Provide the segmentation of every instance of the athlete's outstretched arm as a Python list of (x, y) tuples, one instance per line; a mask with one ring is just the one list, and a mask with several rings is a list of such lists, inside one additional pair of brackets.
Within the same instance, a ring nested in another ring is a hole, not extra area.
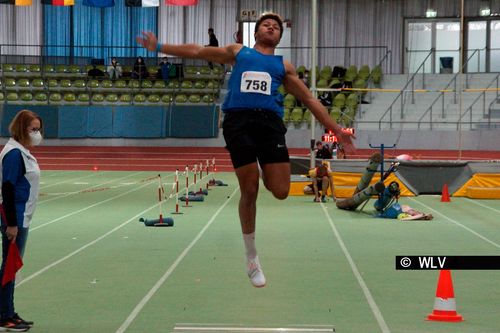
[(142, 36), (137, 36), (136, 39), (137, 43), (150, 51), (160, 51), (162, 53), (184, 58), (203, 59), (209, 61), (220, 63), (226, 63), (230, 64), (234, 63), (237, 52), (238, 53), (242, 46), (241, 44), (232, 44), (225, 47), (213, 47), (194, 44), (183, 44), (179, 45), (167, 44), (161, 44), (157, 50), (158, 41), (156, 36), (151, 32), (142, 32)]
[(311, 110), (316, 119), (328, 129), (332, 130), (343, 145), (344, 149), (348, 152), (351, 153), (355, 152), (355, 148), (352, 142), (352, 138), (356, 138), (353, 134), (343, 130), (329, 115), (327, 111), (321, 103), (312, 94), (304, 84), (298, 77), (293, 65), (286, 61), (285, 62), (286, 77), (283, 81), (286, 91), (292, 94)]

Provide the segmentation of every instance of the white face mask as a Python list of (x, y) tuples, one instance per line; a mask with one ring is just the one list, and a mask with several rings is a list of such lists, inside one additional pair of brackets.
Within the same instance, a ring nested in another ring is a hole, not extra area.
[(31, 142), (33, 146), (36, 146), (40, 144), (43, 138), (40, 132), (38, 131), (34, 132), (30, 132), (29, 134), (31, 141)]

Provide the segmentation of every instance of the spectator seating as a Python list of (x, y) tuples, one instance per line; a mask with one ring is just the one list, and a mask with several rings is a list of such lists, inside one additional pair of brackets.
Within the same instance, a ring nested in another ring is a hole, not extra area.
[[(155, 79), (158, 66), (148, 66), (150, 73), (155, 75), (143, 80), (136, 80), (126, 76), (114, 81), (105, 76), (101, 78), (88, 78), (87, 71), (94, 66), (62, 65), (54, 65), (50, 64), (40, 65), (10, 64), (1, 64), (0, 81), (1, 103), (48, 104), (130, 104), (138, 103), (145, 104), (168, 104), (172, 103), (195, 104), (211, 104), (215, 102), (220, 94), (221, 83), (224, 73), (223, 66), (214, 66), (213, 70), (206, 66), (188, 66), (183, 68), (185, 72), (181, 77), (168, 80)], [(96, 66), (101, 70), (105, 71), (105, 66)], [(122, 66), (123, 70), (132, 70), (126, 66)], [(179, 67), (171, 66), (175, 69)]]

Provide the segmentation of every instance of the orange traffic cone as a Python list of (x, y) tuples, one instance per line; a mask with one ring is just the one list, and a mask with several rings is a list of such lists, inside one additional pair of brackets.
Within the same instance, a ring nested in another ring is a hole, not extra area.
[(441, 202), (450, 202), (450, 198), (448, 189), (448, 185), (446, 184), (444, 184), (442, 190)]
[(427, 320), (439, 321), (454, 322), (458, 322), (463, 321), (463, 317), (456, 312), (456, 304), (454, 294), (452, 279), (450, 270), (440, 270), (433, 312), (427, 316)]

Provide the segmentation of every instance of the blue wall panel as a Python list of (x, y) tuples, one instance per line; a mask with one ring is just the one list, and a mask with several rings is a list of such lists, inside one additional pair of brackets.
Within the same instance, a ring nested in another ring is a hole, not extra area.
[(59, 138), (82, 138), (87, 137), (88, 106), (60, 106), (59, 109)]
[(58, 106), (44, 106), (10, 105), (4, 105), (2, 117), (1, 135), (5, 137), (10, 137), (10, 132), (9, 134), (8, 128), (11, 122), (15, 116), (20, 110), (27, 109), (36, 113), (42, 118), (44, 130), (44, 137), (50, 138), (54, 138), (58, 136)]
[(113, 106), (99, 106), (97, 107), (88, 107), (88, 114), (87, 133), (87, 137), (96, 138), (106, 138), (113, 137)]
[(169, 120), (170, 126), (167, 127), (167, 136), (172, 137), (203, 137), (208, 138), (217, 137), (218, 133), (218, 109), (213, 105), (195, 106), (197, 105), (174, 105), (171, 109)]
[(165, 116), (167, 108), (163, 107), (135, 106), (123, 106), (115, 108), (113, 127), (113, 137), (138, 138), (152, 138), (165, 137)]

